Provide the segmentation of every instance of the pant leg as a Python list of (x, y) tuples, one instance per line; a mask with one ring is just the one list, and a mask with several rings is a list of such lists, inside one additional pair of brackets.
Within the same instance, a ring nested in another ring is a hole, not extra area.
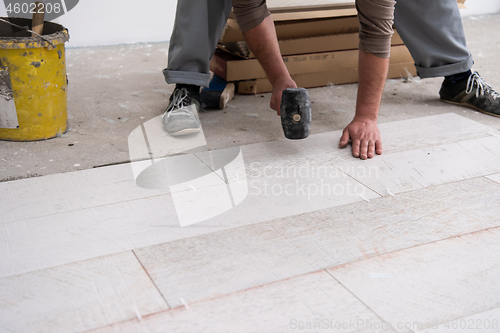
[(418, 75), (422, 78), (445, 76), (467, 71), (472, 67), (473, 61), (472, 56), (467, 47), (460, 15), (456, 0), (397, 0), (395, 11), (395, 25), (397, 30), (410, 52), (414, 60)]
[(209, 62), (215, 50), (216, 46), (229, 15), (232, 7), (232, 0), (178, 0), (175, 20), (172, 35), (170, 40), (167, 69), (163, 70), (164, 75), (167, 83), (177, 83), (192, 84), (202, 86), (208, 86), (210, 78), (209, 69)]

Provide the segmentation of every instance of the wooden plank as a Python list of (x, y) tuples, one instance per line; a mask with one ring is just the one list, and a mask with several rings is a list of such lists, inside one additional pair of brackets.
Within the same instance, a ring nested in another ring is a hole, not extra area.
[(389, 195), (422, 188), (465, 179), (489, 175), (500, 172), (500, 137), (489, 137), (432, 147), (427, 149), (421, 149), (392, 154), (384, 154), (376, 158), (365, 161), (364, 167), (376, 171), (369, 174), (357, 173), (357, 161), (353, 160), (336, 164), (335, 166), (344, 171), (352, 177), (381, 195)]
[(483, 177), (405, 193), (392, 197), (379, 198), (368, 203), (362, 202), (320, 210), (313, 212), (227, 230), (134, 250), (139, 259), (172, 307), (182, 306), (181, 298), (189, 303), (224, 295), (353, 261), (494, 227), (500, 226), (498, 207), (490, 203), (500, 201), (500, 192), (497, 184)]
[(333, 268), (328, 270), (338, 280), (385, 321), (395, 323), (409, 323), (411, 327), (398, 327), (397, 332), (412, 332), (430, 328), (436, 324), (440, 324), (500, 307), (500, 263), (498, 255), (500, 251), (500, 227), (409, 249)]
[[(122, 333), (135, 332), (177, 332), (215, 332), (219, 333), (228, 332), (243, 332), (250, 333), (300, 331), (304, 330), (317, 332), (322, 330), (339, 332), (374, 332), (368, 329), (356, 326), (361, 318), (364, 323), (381, 322), (375, 315), (324, 271), (315, 273), (303, 276), (230, 295), (225, 297), (188, 305), (189, 309), (182, 308), (171, 310), (143, 318), (142, 322), (134, 321), (129, 321), (93, 331), (95, 333), (103, 333), (118, 332)], [(378, 332), (394, 332), (387, 329), (379, 329)]]
[(169, 308), (131, 251), (109, 256), (103, 257), (6, 278), (0, 279), (1, 296), (0, 301), (0, 324), (3, 332), (81, 332), (122, 321), (134, 319), (138, 316), (146, 316)]

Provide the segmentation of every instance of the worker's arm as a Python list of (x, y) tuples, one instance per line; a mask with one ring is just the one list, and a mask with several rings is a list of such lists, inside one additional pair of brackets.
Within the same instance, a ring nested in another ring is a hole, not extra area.
[(274, 24), (266, 4), (266, 0), (232, 0), (233, 8), (241, 29), (249, 47), (253, 52), (265, 71), (269, 80), (273, 86), (273, 91), (270, 104), (271, 108), (277, 111), (278, 115), (280, 114), (281, 95), (284, 89), (297, 86), (291, 78), (281, 56), (279, 48)]
[(281, 97), (283, 90), (287, 88), (296, 87), (295, 83), (291, 78), (289, 73), (282, 59), (278, 44), (276, 33), (272, 17), (269, 15), (257, 26), (247, 31), (243, 32), (243, 34), (249, 47), (252, 51), (265, 71), (269, 80), (273, 86), (273, 91), (270, 104), (271, 108), (277, 111), (278, 115), (280, 114)]
[(348, 126), (344, 129), (343, 134), (340, 140), (340, 146), (343, 147), (347, 145), (350, 139), (352, 143), (352, 153), (354, 157), (359, 157), (363, 159), (372, 158), (376, 154), (382, 154), (382, 143), (380, 133), (377, 126), (377, 120), (384, 86), (388, 70), (389, 58), (381, 58), (373, 54), (360, 51), (359, 58), (359, 79), (358, 92), (356, 106), (356, 113), (354, 118)]
[(382, 143), (380, 133), (377, 126), (377, 119), (389, 64), (390, 42), (393, 32), (392, 28), (395, 0), (357, 0), (356, 4), (360, 23), (359, 80), (355, 117), (344, 130), (339, 144), (342, 148), (352, 141), (352, 153), (354, 157), (358, 157), (362, 159), (371, 158), (376, 154), (382, 154)]

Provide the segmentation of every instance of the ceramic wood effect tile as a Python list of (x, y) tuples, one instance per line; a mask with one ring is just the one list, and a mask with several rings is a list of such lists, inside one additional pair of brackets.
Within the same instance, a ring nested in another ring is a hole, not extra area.
[(465, 317), (452, 320), (439, 325), (434, 325), (430, 328), (420, 332), (425, 333), (429, 333), (433, 332), (440, 333), (464, 333), (471, 332), (492, 333), (496, 333), (500, 331), (500, 308), (490, 310)]
[(500, 226), (498, 218), (499, 208), (490, 202), (500, 202), (499, 185), (481, 177), (475, 179), (443, 185), (374, 200), (369, 203), (362, 202), (320, 210), (314, 212), (241, 227), (134, 250), (153, 280), (172, 307), (182, 306), (181, 298), (190, 303), (223, 295), (362, 259), (469, 233)]
[(490, 179), (500, 184), (500, 174), (496, 174), (488, 176), (486, 178)]
[(500, 307), (500, 263), (499, 259), (500, 247), (500, 229), (499, 227), (380, 256), (333, 268), (328, 270), (337, 280), (384, 320), (392, 323), (398, 332), (413, 332), (431, 328), (435, 325), (470, 316)]
[[(311, 332), (331, 331), (336, 332), (374, 332), (368, 325), (376, 325), (381, 321), (376, 316), (328, 274), (323, 271), (306, 275), (229, 295), (204, 302), (188, 304), (189, 309), (181, 308), (167, 311), (145, 318), (142, 322), (132, 321), (121, 323), (93, 331), (93, 333), (127, 332), (180, 332), (232, 332), (259, 332), (294, 332), (304, 330)], [(393, 332), (391, 329), (378, 329), (378, 332)]]
[[(130, 164), (125, 164), (9, 182), (0, 183), (0, 207), (2, 211), (0, 223), (37, 217), (148, 197), (168, 193), (169, 191), (165, 173), (155, 174), (155, 168), (141, 176), (140, 182), (147, 188), (137, 187), (134, 175), (134, 167), (143, 170), (142, 161)], [(381, 124), (380, 129), (384, 136), (384, 149), (387, 154), (397, 152), (428, 147), (438, 144), (444, 144), (490, 136), (491, 128), (454, 114), (439, 115)], [(331, 165), (340, 161), (351, 159), (348, 149), (340, 150), (337, 147), (341, 132), (337, 131), (310, 136), (305, 140), (297, 141), (283, 140), (240, 147), (247, 174), (250, 178), (274, 163), (279, 167), (286, 167), (290, 161), (310, 161), (314, 166)], [(197, 169), (190, 173), (200, 173), (201, 165), (194, 159), (189, 166)], [(213, 164), (209, 159), (204, 157), (207, 153), (201, 154), (195, 153), (209, 165)], [(155, 131), (149, 130), (149, 137), (156, 138)], [(221, 155), (226, 156), (235, 150), (228, 149)], [(186, 166), (191, 154), (181, 165)], [(163, 147), (153, 140), (153, 146)], [(193, 148), (183, 143), (182, 148)], [(217, 173), (223, 179), (222, 172)], [(146, 153), (142, 158), (149, 157)]]
[(364, 173), (358, 171), (357, 164), (351, 161), (336, 164), (335, 166), (344, 171), (352, 177), (376, 192), (384, 196), (403, 192), (481, 176), (485, 176), (500, 172), (500, 137), (491, 136), (483, 138), (410, 151), (399, 153), (381, 155), (379, 158), (365, 161), (364, 168), (372, 171), (368, 176)]
[(128, 252), (102, 257), (6, 278), (0, 279), (0, 324), (3, 332), (80, 332), (135, 318), (149, 315), (169, 308), (132, 252)]

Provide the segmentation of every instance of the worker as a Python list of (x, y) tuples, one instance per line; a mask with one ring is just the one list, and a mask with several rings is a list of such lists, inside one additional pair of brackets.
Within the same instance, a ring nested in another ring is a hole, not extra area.
[[(344, 130), (339, 145), (343, 147), (352, 142), (352, 156), (366, 159), (382, 153), (382, 142), (377, 125), (378, 112), (388, 69), (393, 22), (413, 57), (420, 78), (445, 76), (439, 95), (443, 101), (466, 106), (491, 115), (500, 116), (500, 99), (498, 93), (481, 78), (478, 73), (471, 71), (473, 60), (466, 43), (456, 0), (398, 0), (396, 5), (395, 0), (356, 0), (356, 6), (360, 23), (359, 82), (355, 117)], [(198, 132), (201, 127), (198, 115), (200, 108), (200, 86), (208, 86), (210, 78), (209, 63), (232, 7), (249, 47), (254, 53), (266, 72), (273, 86), (270, 107), (278, 112), (283, 89), (296, 86), (285, 67), (280, 55), (273, 22), (264, 0), (208, 0), (202, 3), (194, 0), (178, 0), (176, 16), (169, 49), (168, 67), (164, 71), (166, 83), (175, 83), (176, 87), (171, 96), (169, 105), (163, 116), (164, 127), (171, 135), (182, 135)]]

